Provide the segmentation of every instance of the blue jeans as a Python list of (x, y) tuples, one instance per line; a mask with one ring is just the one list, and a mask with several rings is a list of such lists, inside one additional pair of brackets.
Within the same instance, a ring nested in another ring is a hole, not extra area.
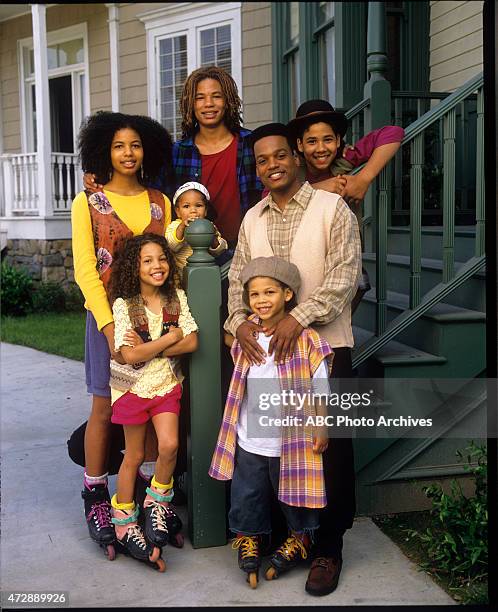
[[(237, 445), (235, 459), (235, 465), (231, 488), (231, 508), (228, 516), (230, 531), (246, 535), (271, 534), (271, 521), (270, 504), (271, 496), (278, 494), (280, 462), (280, 457), (268, 457), (247, 452)], [(292, 506), (279, 502), (288, 526), (290, 530), (296, 533), (305, 533), (312, 534), (318, 527), (319, 510)]]

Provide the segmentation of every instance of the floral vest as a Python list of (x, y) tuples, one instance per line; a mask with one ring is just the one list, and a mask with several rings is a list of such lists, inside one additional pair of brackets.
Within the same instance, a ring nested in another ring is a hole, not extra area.
[[(123, 223), (114, 210), (107, 197), (102, 191), (91, 194), (86, 193), (91, 218), (96, 257), (97, 257), (97, 270), (107, 292), (110, 277), (112, 264), (116, 254), (127, 239), (133, 236), (133, 232)], [(165, 236), (165, 209), (164, 198), (161, 192), (155, 189), (147, 188), (151, 212), (151, 220), (148, 226), (144, 229), (143, 233), (149, 232)]]

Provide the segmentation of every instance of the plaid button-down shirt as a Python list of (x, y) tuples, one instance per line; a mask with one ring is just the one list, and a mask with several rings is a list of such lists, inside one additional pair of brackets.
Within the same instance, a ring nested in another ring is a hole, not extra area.
[[(329, 323), (342, 313), (346, 304), (352, 300), (356, 281), (361, 273), (361, 246), (358, 225), (355, 217), (345, 202), (341, 198), (337, 203), (334, 221), (330, 229), (330, 248), (325, 258), (323, 283), (315, 289), (306, 301), (302, 302), (291, 311), (292, 316), (305, 328), (314, 323), (319, 325)], [(283, 212), (268, 194), (264, 200), (260, 215), (267, 215), (267, 232), (269, 243), (275, 255), (289, 261), (293, 239), (311, 199), (316, 190), (306, 181), (287, 204)], [(242, 299), (243, 288), (239, 278), (242, 269), (252, 258), (243, 223), (229, 273), (228, 309), (229, 316), (223, 327), (235, 336), (237, 328), (247, 319), (248, 310)]]
[[(282, 418), (288, 415), (301, 419), (300, 423), (282, 427), (282, 438), (279, 481), (278, 499), (291, 506), (310, 508), (323, 508), (326, 504), (326, 497), (323, 473), (322, 455), (313, 451), (313, 432), (311, 427), (305, 427), (307, 417), (316, 414), (314, 406), (306, 402), (300, 411), (289, 402), (287, 407), (282, 406)], [(218, 438), (209, 471), (210, 476), (219, 480), (230, 480), (233, 476), (237, 438), (237, 426), (241, 402), (244, 396), (247, 376), (250, 366), (243, 354), (238, 341), (234, 341), (231, 351), (234, 362), (234, 368)], [(277, 366), (279, 380), (282, 390), (292, 391), (303, 395), (311, 391), (311, 378), (322, 361), (333, 354), (331, 347), (313, 329), (304, 329), (298, 339), (296, 349), (292, 357)]]
[[(237, 158), (237, 179), (239, 186), (241, 212), (243, 217), (249, 208), (260, 200), (263, 187), (259, 179), (256, 175), (255, 159), (249, 137), (252, 132), (242, 127), (238, 135)], [(173, 162), (176, 178), (176, 186), (163, 185), (167, 193), (174, 192), (181, 185), (189, 181), (201, 181), (201, 156), (192, 136), (173, 143)]]

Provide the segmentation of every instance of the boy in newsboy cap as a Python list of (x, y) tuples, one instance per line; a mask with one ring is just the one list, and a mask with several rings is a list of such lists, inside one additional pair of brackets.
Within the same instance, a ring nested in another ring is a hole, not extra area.
[(258, 363), (251, 365), (242, 351), (239, 342), (232, 338), (233, 373), (222, 422), (209, 473), (216, 480), (232, 480), (229, 525), (236, 537), (232, 547), (239, 549), (238, 562), (252, 588), (256, 588), (261, 560), (262, 536), (271, 532), (271, 496), (276, 494), (288, 526), (288, 536), (272, 556), (264, 576), (269, 580), (290, 569), (307, 558), (313, 532), (319, 527), (319, 509), (326, 505), (325, 486), (321, 456), (328, 444), (327, 431), (306, 429), (307, 419), (323, 413), (325, 406), (318, 406), (311, 401), (300, 407), (284, 401), (277, 407), (279, 420), (271, 430), (262, 419), (263, 414), (271, 421), (261, 402), (262, 397), (274, 397), (284, 390), (300, 393), (305, 389), (322, 396), (330, 393), (328, 378), (328, 363), (334, 355), (330, 345), (311, 328), (304, 328), (298, 338), (295, 353), (278, 365), (268, 353), (270, 338), (264, 332), (269, 333), (294, 305), (302, 281), (297, 266), (281, 258), (273, 256), (255, 258), (246, 264), (240, 275), (245, 303), (253, 313), (250, 318), (261, 326), (261, 332), (253, 332), (267, 355)]

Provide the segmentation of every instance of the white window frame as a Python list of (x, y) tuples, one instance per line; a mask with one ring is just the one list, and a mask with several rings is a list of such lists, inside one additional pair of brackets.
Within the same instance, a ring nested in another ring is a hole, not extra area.
[[(148, 110), (150, 116), (160, 122), (160, 96), (158, 43), (160, 39), (183, 35), (187, 35), (187, 48), (188, 74), (200, 66), (200, 31), (208, 28), (231, 24), (231, 74), (237, 85), (239, 92), (242, 92), (241, 2), (183, 2), (177, 4), (173, 4), (137, 15), (140, 20), (145, 24), (147, 53)], [(188, 46), (195, 40), (195, 48), (193, 54)]]
[[(85, 22), (47, 33), (47, 46), (58, 44), (78, 39), (83, 39), (83, 53), (84, 61), (80, 63), (48, 70), (48, 77), (71, 76), (72, 87), (73, 113), (73, 141), (74, 151), (77, 151), (77, 138), (81, 122), (89, 112), (90, 106), (88, 32), (87, 23)], [(21, 113), (21, 139), (22, 153), (34, 152), (34, 139), (32, 119), (28, 114), (28, 90), (34, 82), (34, 76), (31, 78), (25, 75), (24, 54), (34, 49), (33, 37), (18, 40), (18, 59)], [(80, 78), (81, 73), (85, 75), (85, 83), (84, 92), (81, 91)], [(75, 100), (82, 100), (83, 108), (75, 104)]]

